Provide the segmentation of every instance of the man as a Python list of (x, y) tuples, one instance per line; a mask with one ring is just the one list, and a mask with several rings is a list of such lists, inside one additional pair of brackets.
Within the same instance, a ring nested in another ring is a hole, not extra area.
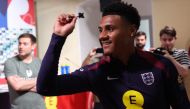
[(21, 34), (18, 39), (18, 50), (19, 54), (16, 56), (7, 60), (5, 63), (5, 66), (4, 71), (8, 82), (9, 90), (10, 95), (11, 109), (45, 109), (45, 106), (43, 97), (37, 93), (36, 92), (36, 78), (38, 74), (39, 69), (41, 64), (41, 61), (37, 58), (32, 56), (33, 52), (33, 51), (36, 47), (36, 39), (32, 34), (24, 33), (25, 34)]
[[(176, 33), (176, 32), (175, 28), (167, 26), (165, 26), (160, 32), (160, 36), (161, 48), (163, 48), (166, 50), (163, 50), (164, 54), (164, 56), (170, 60), (174, 64), (177, 69), (178, 73), (179, 73), (178, 80), (182, 94), (185, 100), (187, 96), (183, 82), (183, 78), (187, 77), (187, 76), (189, 73), (189, 71), (188, 71), (190, 67), (190, 61), (187, 50), (174, 48), (176, 40), (177, 40)], [(189, 103), (186, 104), (189, 104), (190, 105)]]
[(105, 57), (104, 57), (97, 63), (85, 66), (77, 70), (70, 74), (62, 75), (57, 75), (58, 71), (57, 69), (61, 50), (65, 42), (68, 35), (73, 31), (77, 17), (73, 15), (69, 14), (63, 14), (58, 17), (54, 26), (54, 32), (48, 49), (43, 59), (38, 78), (37, 83), (37, 89), (38, 93), (51, 96), (56, 95), (71, 94), (80, 92), (85, 91), (92, 91), (96, 95), (97, 95), (104, 108), (105, 109), (166, 109), (170, 109), (170, 105), (172, 105), (173, 109), (189, 109), (189, 107), (185, 107), (182, 101), (180, 101), (179, 87), (177, 84), (177, 72), (173, 64), (167, 59), (161, 56), (135, 49), (134, 44), (134, 35), (138, 29), (140, 24), (140, 17), (137, 10), (129, 4), (121, 2), (117, 2), (106, 7), (103, 12), (102, 18), (100, 22), (99, 29), (99, 40), (103, 49)]
[(103, 56), (103, 52), (102, 48), (93, 48), (84, 60), (82, 64), (82, 67), (87, 65), (92, 64), (96, 62), (100, 61), (101, 57)]
[(176, 67), (179, 73), (182, 77), (184, 77), (188, 75), (188, 67), (190, 67), (190, 60), (188, 56), (188, 52), (186, 50), (182, 49), (180, 49), (174, 48), (176, 40), (177, 40), (176, 34), (176, 30), (172, 27), (166, 26), (160, 31), (160, 37), (161, 47), (165, 49), (165, 50), (162, 51), (166, 54), (164, 56), (172, 61)]
[[(102, 56), (103, 56), (103, 52), (102, 48), (93, 48), (84, 60), (82, 64), (82, 67), (87, 65), (95, 63), (100, 61)], [(93, 96), (94, 100), (94, 109), (103, 109), (102, 105), (99, 100), (97, 96), (95, 95)]]
[(135, 44), (138, 49), (143, 50), (144, 50), (144, 48), (146, 44), (146, 33), (142, 31), (138, 31), (135, 35)]

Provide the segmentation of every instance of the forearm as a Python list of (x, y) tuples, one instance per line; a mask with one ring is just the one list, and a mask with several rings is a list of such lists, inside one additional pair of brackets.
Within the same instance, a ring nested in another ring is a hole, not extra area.
[(33, 78), (29, 79), (21, 79), (18, 81), (17, 81), (16, 85), (17, 83), (15, 90), (18, 91), (29, 91), (34, 87), (36, 86), (36, 78)]
[(88, 55), (83, 62), (81, 66), (83, 67), (84, 66), (89, 64), (92, 57), (92, 55), (91, 57), (88, 53)]
[(41, 67), (39, 73), (37, 81), (37, 92), (41, 94), (50, 93), (54, 91), (56, 86), (56, 79), (58, 71), (58, 64), (61, 51), (63, 45), (66, 39), (67, 38), (57, 36), (54, 34), (53, 33), (52, 38), (47, 51), (42, 61)]
[(36, 85), (29, 90), (32, 92), (36, 92)]
[(8, 76), (7, 79), (9, 85), (16, 91), (31, 91), (29, 90), (36, 86), (36, 78), (24, 78), (17, 75), (11, 75), (13, 76)]
[(185, 66), (176, 61), (173, 57), (168, 58), (171, 60), (171, 61), (175, 66), (180, 76), (181, 75), (182, 77), (186, 77), (188, 74), (188, 67)]

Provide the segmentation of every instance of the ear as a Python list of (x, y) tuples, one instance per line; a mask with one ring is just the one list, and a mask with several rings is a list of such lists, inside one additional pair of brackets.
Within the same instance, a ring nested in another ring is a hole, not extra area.
[(32, 50), (34, 50), (36, 48), (37, 44), (35, 43), (33, 43), (32, 46)]

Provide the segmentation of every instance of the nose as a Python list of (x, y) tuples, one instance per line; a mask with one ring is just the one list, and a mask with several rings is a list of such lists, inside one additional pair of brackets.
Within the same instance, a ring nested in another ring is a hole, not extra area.
[(169, 45), (170, 43), (171, 42), (167, 40), (165, 41), (166, 45)]
[(18, 49), (19, 47), (19, 49), (23, 47), (23, 44), (19, 44)]
[(101, 32), (99, 35), (99, 40), (105, 40), (109, 38), (109, 34), (108, 36), (107, 32)]
[(103, 32), (99, 33), (99, 39), (101, 39), (105, 36)]

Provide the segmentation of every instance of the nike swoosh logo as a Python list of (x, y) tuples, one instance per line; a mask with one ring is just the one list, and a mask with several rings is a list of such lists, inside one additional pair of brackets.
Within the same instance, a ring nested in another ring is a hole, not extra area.
[(119, 78), (113, 77), (109, 77), (108, 75), (107, 80), (115, 80)]

